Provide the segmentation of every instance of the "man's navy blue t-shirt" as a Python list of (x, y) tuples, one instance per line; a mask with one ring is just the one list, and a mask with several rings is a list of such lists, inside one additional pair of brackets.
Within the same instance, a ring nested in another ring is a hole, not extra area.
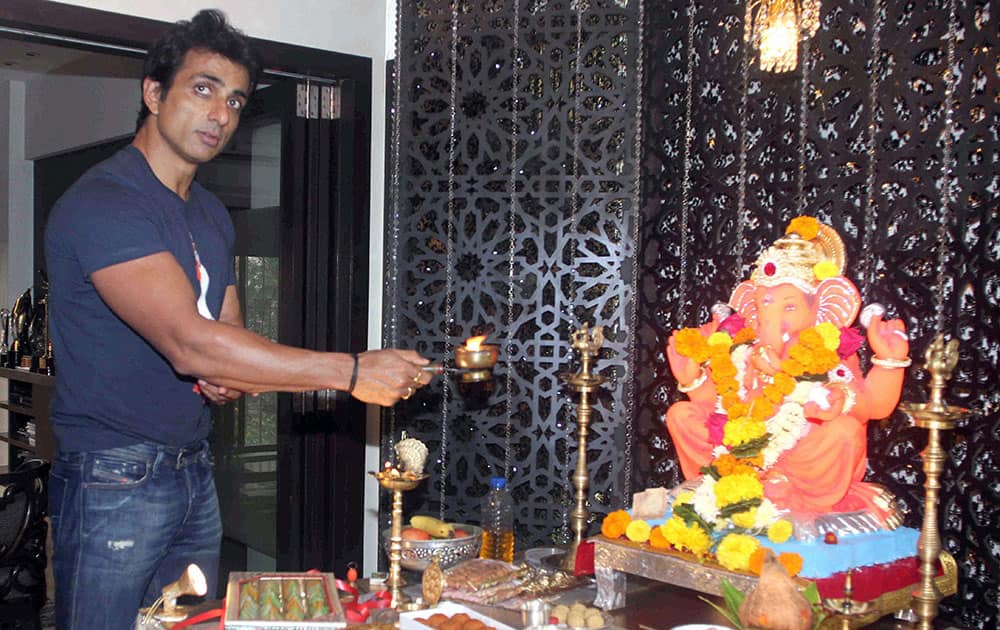
[[(202, 396), (194, 390), (194, 379), (177, 374), (163, 356), (110, 310), (91, 283), (91, 273), (106, 267), (165, 251), (173, 255), (189, 278), (203, 315), (218, 319), (227, 285), (235, 284), (233, 258), (235, 235), (229, 214), (218, 198), (193, 181), (187, 202), (163, 185), (156, 177), (142, 153), (131, 145), (86, 172), (55, 204), (45, 228), (45, 253), (50, 284), (50, 331), (57, 368), (51, 418), (59, 452), (92, 451), (143, 442), (180, 446), (208, 437), (211, 413)], [(150, 287), (135, 286), (130, 288), (139, 300)], [(207, 273), (199, 281), (195, 254)]]

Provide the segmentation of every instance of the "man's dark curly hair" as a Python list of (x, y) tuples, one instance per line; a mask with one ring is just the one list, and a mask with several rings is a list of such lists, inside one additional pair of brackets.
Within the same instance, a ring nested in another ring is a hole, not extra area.
[[(188, 51), (194, 49), (207, 51), (218, 54), (247, 69), (250, 81), (248, 93), (252, 93), (257, 83), (260, 66), (258, 59), (244, 34), (229, 24), (224, 14), (215, 8), (199, 11), (190, 21), (179, 21), (152, 46), (145, 59), (143, 76), (159, 82), (162, 88), (161, 98), (165, 97), (171, 87), (177, 71), (181, 66)], [(151, 112), (142, 101), (136, 128), (140, 128)]]

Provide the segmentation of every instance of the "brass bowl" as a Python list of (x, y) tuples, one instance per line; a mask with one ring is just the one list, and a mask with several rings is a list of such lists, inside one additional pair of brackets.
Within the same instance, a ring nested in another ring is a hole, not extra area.
[[(415, 540), (403, 539), (402, 544), (400, 565), (405, 569), (421, 573), (430, 563), (433, 558), (437, 557), (441, 567), (446, 568), (461, 561), (478, 557), (482, 542), (482, 530), (479, 526), (466, 524), (454, 523), (455, 528), (465, 530), (470, 535), (446, 539)], [(390, 550), (391, 529), (385, 529), (383, 533), (384, 546), (387, 554)]]

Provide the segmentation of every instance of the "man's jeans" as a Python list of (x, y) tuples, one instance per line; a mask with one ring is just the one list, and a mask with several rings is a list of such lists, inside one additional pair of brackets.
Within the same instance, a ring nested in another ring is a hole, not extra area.
[(222, 530), (208, 442), (202, 441), (181, 449), (145, 443), (93, 452), (60, 453), (53, 463), (50, 478), (50, 512), (53, 532), (56, 618), (58, 630), (126, 630), (133, 629), (138, 609), (155, 601), (163, 586), (177, 579), (189, 563), (196, 563), (207, 576), (209, 598), (215, 595)]

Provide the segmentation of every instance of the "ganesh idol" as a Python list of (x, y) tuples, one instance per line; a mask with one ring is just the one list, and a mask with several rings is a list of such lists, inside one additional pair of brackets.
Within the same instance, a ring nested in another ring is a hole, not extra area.
[[(788, 515), (815, 515), (861, 511), (873, 515), (883, 527), (894, 527), (899, 521), (891, 495), (879, 486), (862, 482), (866, 467), (866, 423), (889, 416), (898, 405), (910, 346), (903, 322), (883, 319), (884, 309), (873, 303), (859, 317), (866, 334), (853, 325), (861, 310), (861, 297), (855, 285), (844, 276), (844, 245), (835, 230), (811, 217), (797, 217), (791, 221), (785, 234), (764, 251), (755, 262), (750, 278), (737, 286), (727, 303), (712, 308), (712, 320), (699, 327), (674, 331), (667, 345), (668, 361), (679, 388), (689, 399), (672, 404), (664, 418), (686, 480), (712, 480), (739, 473), (747, 474), (763, 495), (750, 504)], [(868, 373), (862, 371), (858, 352), (866, 337), (873, 355)]]

